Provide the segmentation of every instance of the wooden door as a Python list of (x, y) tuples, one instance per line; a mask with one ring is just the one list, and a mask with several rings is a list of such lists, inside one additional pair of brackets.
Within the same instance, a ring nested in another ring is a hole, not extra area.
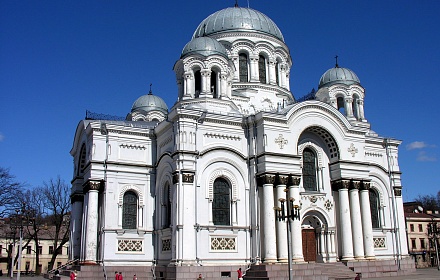
[(304, 261), (308, 262), (312, 261), (316, 261), (317, 256), (316, 239), (315, 230), (313, 229), (303, 229), (302, 232), (302, 240)]

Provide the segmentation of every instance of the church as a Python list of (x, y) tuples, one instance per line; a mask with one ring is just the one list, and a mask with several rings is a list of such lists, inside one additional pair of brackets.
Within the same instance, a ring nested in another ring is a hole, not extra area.
[(370, 102), (358, 77), (353, 70), (336, 65), (317, 77), (318, 89), (300, 100), (295, 98), (290, 90), (291, 55), (282, 33), (273, 20), (260, 11), (235, 5), (215, 12), (201, 21), (173, 66), (177, 85), (176, 103), (169, 109), (161, 97), (150, 93), (140, 96), (127, 111), (126, 118), (118, 119), (90, 114), (78, 124), (70, 153), (74, 160), (71, 199), (72, 206), (71, 225), (70, 259), (78, 261), (83, 267), (97, 267), (109, 275), (113, 271), (137, 271), (139, 279), (195, 279), (199, 273), (210, 279), (234, 277), (239, 266), (246, 272), (245, 279), (252, 279), (252, 272), (259, 269), (267, 274), (268, 279), (286, 279), (288, 276), (271, 276), (270, 271), (277, 269), (288, 272), (287, 264), (294, 263), (296, 276), (313, 269), (311, 277), (295, 279), (326, 279), (333, 266), (369, 277), (405, 273), (414, 269), (408, 255), (398, 158), (399, 140), (383, 137), (372, 131), (363, 102)]

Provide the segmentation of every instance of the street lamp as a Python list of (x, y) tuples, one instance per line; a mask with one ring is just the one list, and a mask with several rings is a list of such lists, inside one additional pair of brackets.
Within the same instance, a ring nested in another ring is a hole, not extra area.
[(289, 197), (289, 191), (287, 188), (283, 190), (286, 194), (286, 198), (280, 198), (277, 200), (281, 203), (281, 207), (274, 207), (278, 221), (285, 221), (287, 225), (286, 230), (287, 228), (288, 263), (289, 276), (289, 280), (292, 280), (292, 257), (291, 230), (291, 226), (290, 222), (294, 220), (300, 220), (300, 206), (295, 204), (294, 203), (295, 199), (293, 197)]
[[(23, 237), (23, 229), (25, 225), (28, 225), (28, 222), (32, 219), (29, 219), (28, 214), (31, 212), (26, 209), (26, 205), (24, 202), (21, 209), (15, 209), (15, 217), (16, 218), (11, 221), (11, 227), (14, 231), (14, 241), (15, 239), (15, 233), (18, 228), (19, 232), (19, 243), (18, 260), (17, 264), (18, 268), (17, 273), (17, 278), (15, 279), (19, 280), (20, 279), (21, 269), (22, 249)], [(13, 257), (12, 255), (11, 266), (11, 270), (12, 272), (13, 270)], [(10, 276), (12, 277), (13, 271)], [(14, 243), (15, 245), (15, 240)]]
[(439, 253), (438, 248), (438, 239), (440, 236), (440, 231), (438, 227), (437, 228), (437, 223), (433, 221), (434, 222), (429, 223), (428, 226), (428, 237), (432, 240), (433, 238), (434, 243), (437, 261), (437, 267), (439, 271), (440, 269)]

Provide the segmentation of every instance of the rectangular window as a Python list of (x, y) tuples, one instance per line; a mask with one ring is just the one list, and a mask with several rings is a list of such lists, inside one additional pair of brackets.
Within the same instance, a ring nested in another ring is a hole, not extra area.
[(31, 246), (27, 246), (26, 249), (26, 254), (31, 254), (32, 252)]
[(57, 262), (57, 267), (59, 267), (63, 264), (61, 262)]
[(412, 249), (416, 249), (417, 248), (416, 245), (416, 239), (411, 239), (411, 245)]
[(42, 246), (38, 246), (37, 249), (38, 253), (41, 254), (42, 254)]
[(422, 224), (420, 224), (418, 225), (419, 231), (419, 232), (423, 232), (423, 229)]
[(425, 239), (420, 239), (420, 241), (421, 249), (425, 249)]
[(413, 232), (414, 232), (414, 224), (410, 224), (410, 231)]
[(49, 246), (49, 254), (53, 254), (54, 250), (54, 247), (53, 246)]

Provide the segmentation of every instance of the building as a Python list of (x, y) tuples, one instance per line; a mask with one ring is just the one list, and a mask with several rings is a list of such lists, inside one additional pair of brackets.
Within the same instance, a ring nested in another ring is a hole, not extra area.
[[(163, 278), (192, 279), (195, 272), (206, 272), (211, 267), (220, 267), (212, 278), (230, 275), (231, 268), (251, 264), (284, 264), (288, 262), (288, 239), (292, 244), (292, 258), (295, 263), (344, 263), (356, 270), (364, 260), (369, 265), (391, 264), (410, 271), (412, 263), (408, 256), (398, 159), (398, 147), (401, 141), (380, 136), (371, 129), (364, 110), (365, 90), (355, 72), (337, 64), (323, 73), (317, 90), (302, 100), (296, 100), (290, 91), (289, 76), (293, 60), (280, 30), (272, 20), (259, 11), (235, 6), (218, 11), (204, 19), (197, 28), (174, 65), (178, 92), (176, 105), (169, 109), (163, 100), (151, 92), (137, 98), (125, 120), (99, 118), (89, 115), (77, 125), (71, 154), (75, 160), (72, 184), (71, 257), (85, 264), (103, 263), (107, 267), (150, 267)], [(277, 216), (287, 207), (294, 208), (289, 224)], [(186, 274), (185, 266), (192, 266), (191, 274)], [(288, 225), (292, 232), (286, 235)]]
[(405, 216), (407, 232), (408, 247), (409, 253), (414, 259), (415, 265), (419, 268), (437, 266), (437, 261), (436, 250), (433, 236), (430, 235), (428, 231), (429, 225), (434, 222), (440, 225), (440, 216), (438, 211), (424, 210), (422, 206), (418, 203), (413, 202), (404, 203)]
[[(52, 256), (54, 249), (54, 227), (47, 226), (39, 232), (39, 241), (37, 246), (34, 240), (29, 240), (29, 235), (26, 228), (23, 232), (22, 253), (21, 266), (20, 268), (21, 274), (31, 273), (35, 273), (36, 269), (36, 252), (39, 251), (39, 268), (42, 273), (47, 272)], [(8, 265), (11, 256), (10, 252), (12, 252), (13, 257), (15, 258), (19, 251), (19, 233), (17, 229), (12, 229), (9, 224), (3, 222), (0, 226), (0, 269), (5, 276), (8, 272)], [(59, 253), (54, 264), (54, 268), (58, 267), (67, 263), (69, 253), (68, 251), (69, 245), (67, 242)], [(14, 273), (16, 273), (19, 269), (17, 261), (14, 267)]]

